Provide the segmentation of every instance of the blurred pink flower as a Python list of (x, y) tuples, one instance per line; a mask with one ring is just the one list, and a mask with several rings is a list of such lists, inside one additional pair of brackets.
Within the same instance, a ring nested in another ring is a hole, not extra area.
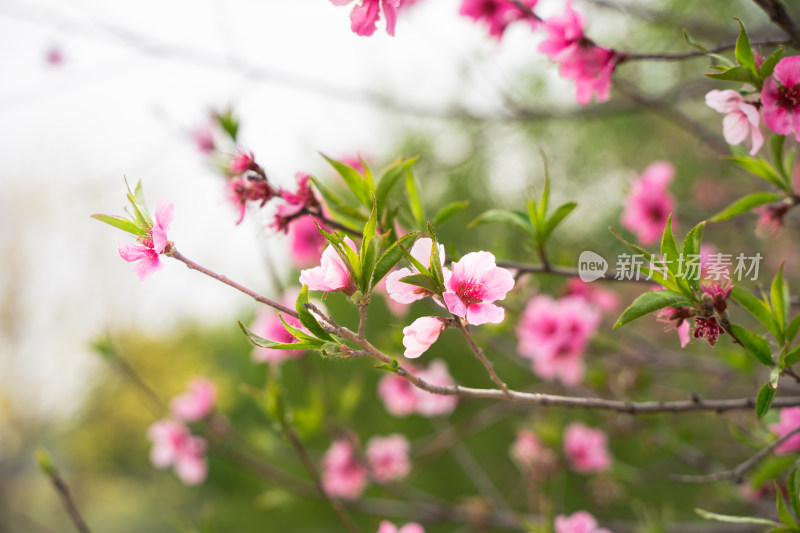
[[(313, 265), (320, 256), (327, 242), (325, 238), (320, 232), (313, 216), (302, 216), (294, 219), (289, 225), (287, 231), (290, 242), (290, 252), (293, 262), (296, 267), (303, 267)], [(317, 221), (324, 230), (326, 228), (321, 222)]]
[(379, 525), (378, 533), (425, 533), (424, 529), (419, 523), (408, 523), (399, 528), (397, 527), (391, 522), (384, 520)]
[(783, 202), (775, 204), (757, 207), (752, 211), (760, 216), (756, 223), (756, 233), (760, 236), (773, 236), (777, 234), (783, 226), (784, 222), (784, 217), (792, 205)]
[(763, 145), (764, 139), (759, 127), (759, 111), (754, 105), (745, 102), (741, 94), (732, 90), (711, 90), (705, 97), (706, 105), (718, 112), (726, 115), (723, 120), (723, 136), (728, 144), (733, 145), (741, 144), (749, 135), (752, 143), (751, 155), (755, 155)]
[[(294, 343), (298, 340), (290, 334), (283, 325), (276, 311), (270, 308), (262, 307), (250, 328), (253, 333), (267, 339), (284, 343)], [(265, 363), (280, 363), (288, 359), (300, 357), (304, 352), (303, 350), (281, 350), (255, 346), (250, 356), (254, 362)], [(281, 298), (281, 303), (290, 308), (294, 307), (298, 291), (289, 289)], [(290, 315), (282, 315), (285, 321), (293, 327), (306, 330), (298, 319)]]
[(196, 128), (190, 131), (189, 134), (196, 146), (199, 152), (205, 155), (212, 153), (216, 147), (212, 129), (209, 125), (205, 125)]
[(350, 442), (345, 438), (335, 440), (325, 454), (322, 460), (322, 485), (325, 492), (329, 497), (347, 500), (355, 500), (361, 496), (367, 484), (368, 469), (360, 463)]
[(155, 218), (155, 222), (151, 227), (145, 226), (141, 228), (146, 231), (146, 236), (138, 238), (140, 245), (121, 244), (118, 249), (120, 256), (128, 262), (140, 261), (133, 269), (142, 281), (146, 279), (152, 274), (163, 267), (158, 256), (165, 251), (168, 243), (167, 233), (173, 217), (173, 204), (161, 198), (158, 202)]
[[(302, 285), (307, 285), (310, 290), (335, 291), (342, 290), (347, 293), (348, 290), (353, 290), (354, 288), (348, 269), (332, 245), (328, 245), (323, 252), (321, 258), (320, 266), (301, 271), (299, 280)], [(345, 244), (355, 251), (356, 247), (354, 243), (349, 237), (344, 237)]]
[(556, 458), (554, 452), (542, 443), (534, 432), (528, 429), (519, 429), (516, 434), (516, 438), (510, 449), (510, 456), (519, 467), (524, 470), (535, 470), (541, 472), (551, 469), (556, 462)]
[(592, 429), (579, 422), (573, 422), (566, 427), (564, 438), (564, 450), (570, 467), (576, 472), (586, 474), (607, 471), (611, 466), (612, 460), (607, 445), (606, 433), (599, 429)]
[[(415, 413), (427, 417), (441, 416), (450, 414), (455, 408), (458, 402), (458, 395), (441, 395), (428, 392), (418, 388), (402, 377), (396, 374), (388, 374), (379, 380), (378, 389), (378, 395), (389, 413), (393, 416), (400, 417)], [(455, 384), (444, 361), (437, 359), (431, 362), (427, 368), (421, 368), (408, 364), (403, 365), (407, 371), (429, 383), (436, 385), (451, 386)]]
[(795, 134), (795, 138), (800, 142), (800, 56), (782, 58), (775, 67), (772, 76), (764, 80), (763, 88), (761, 94), (762, 110), (765, 122), (772, 132), (783, 135)]
[[(401, 268), (390, 273), (386, 279), (386, 288), (390, 298), (396, 302), (403, 304), (408, 304), (421, 299), (431, 294), (430, 292), (422, 288), (400, 281), (404, 277), (419, 273), (413, 266), (410, 268)], [(410, 251), (411, 256), (422, 264), (425, 268), (430, 268), (431, 255), (432, 249), (432, 239), (428, 238), (421, 238), (415, 242)], [(444, 246), (439, 244), (439, 255), (442, 267), (445, 262), (445, 257)], [(450, 273), (445, 268), (445, 278)]]
[[(511, 2), (507, 0), (463, 0), (458, 14), (469, 17), (476, 22), (481, 22), (488, 28), (489, 34), (499, 40), (512, 22), (528, 18), (528, 15)], [(536, 6), (537, 0), (521, 0), (522, 4), (532, 9)], [(539, 21), (534, 18), (529, 18), (534, 29)]]
[(668, 186), (674, 178), (675, 168), (670, 162), (657, 161), (650, 164), (633, 184), (631, 191), (626, 198), (624, 211), (621, 218), (622, 225), (630, 231), (636, 234), (640, 242), (646, 246), (655, 242), (661, 237), (669, 215), (674, 209), (674, 199), (667, 191)]
[(45, 59), (48, 65), (55, 67), (61, 66), (65, 60), (63, 53), (59, 47), (53, 46), (48, 49), (45, 55)]
[(262, 173), (261, 167), (255, 162), (254, 155), (252, 151), (241, 150), (233, 155), (229, 162), (226, 171), (231, 176), (237, 176), (242, 175), (249, 171), (254, 171), (260, 173)]
[(151, 425), (148, 430), (148, 437), (153, 443), (150, 454), (151, 463), (157, 468), (164, 468), (172, 466), (177, 477), (186, 485), (196, 485), (201, 483), (205, 480), (207, 473), (207, 466), (204, 454), (206, 447), (206, 441), (201, 437), (193, 436), (183, 424), (167, 419), (162, 419)]
[[(378, 395), (390, 415), (397, 417), (403, 417), (415, 413), (418, 401), (417, 388), (406, 379), (394, 373), (390, 373), (381, 378), (378, 384)], [(408, 371), (416, 375), (418, 371), (410, 365), (406, 364), (405, 367)]]
[(557, 301), (546, 295), (539, 295), (529, 301), (516, 328), (519, 355), (533, 360), (533, 371), (541, 378), (547, 380), (560, 379), (565, 385), (572, 386), (579, 384), (583, 380), (585, 369), (583, 353), (591, 337), (595, 332), (600, 322), (600, 316), (597, 310), (580, 297), (570, 296)]
[(315, 208), (319, 207), (319, 203), (310, 186), (310, 175), (298, 171), (295, 176), (297, 188), (294, 192), (281, 188), (279, 194), (280, 197), (286, 204), (278, 206), (278, 213), (281, 217), (290, 218), (294, 216), (305, 208)]
[[(358, 0), (359, 2), (353, 8), (350, 15), (351, 23), (351, 30), (358, 35), (363, 36), (370, 36), (376, 31), (376, 24), (380, 17), (382, 10), (386, 21), (386, 31), (390, 36), (394, 36), (397, 16), (397, 11), (401, 4), (401, 0)], [(330, 0), (334, 5), (341, 6), (349, 4), (352, 0)]]
[[(770, 425), (769, 430), (779, 438), (783, 437), (800, 427), (800, 407), (782, 408), (779, 413), (779, 422), (775, 424)], [(795, 452), (800, 450), (800, 432), (791, 437), (786, 441), (777, 447), (775, 451), (776, 455), (782, 455)]]
[(406, 349), (403, 355), (407, 358), (414, 358), (418, 357), (428, 349), (438, 338), (446, 326), (446, 320), (439, 317), (420, 317), (411, 324), (403, 329), (403, 344)]
[(667, 307), (656, 312), (656, 317), (658, 321), (666, 324), (665, 331), (675, 330), (678, 335), (680, 343), (682, 348), (686, 346), (690, 340), (690, 313), (691, 309), (685, 308)]
[(194, 379), (189, 382), (187, 392), (176, 397), (171, 402), (170, 407), (172, 414), (178, 419), (189, 422), (199, 420), (205, 417), (213, 410), (216, 400), (217, 392), (215, 384), (207, 378), (200, 377)]
[(452, 264), (452, 275), (446, 280), (445, 285), (447, 291), (443, 295), (448, 310), (455, 315), (466, 319), (470, 324), (477, 325), (488, 323), (500, 323), (504, 317), (504, 309), (491, 302), (504, 299), (506, 295), (514, 286), (514, 278), (508, 270), (495, 266), (495, 257), (489, 252), (481, 251), (467, 254), (458, 262)]
[(378, 483), (383, 484), (405, 478), (411, 472), (411, 462), (409, 457), (410, 449), (410, 443), (404, 435), (397, 433), (384, 437), (372, 437), (367, 443), (366, 453), (367, 461), (373, 479)]
[(583, 281), (578, 278), (573, 278), (568, 282), (567, 291), (567, 296), (574, 296), (582, 298), (588, 303), (603, 311), (613, 311), (618, 305), (618, 297), (615, 292), (602, 288), (596, 283), (588, 283)]
[(612, 533), (607, 528), (598, 528), (598, 524), (595, 518), (589, 513), (585, 511), (579, 511), (567, 517), (566, 515), (558, 515), (554, 522), (555, 533)]

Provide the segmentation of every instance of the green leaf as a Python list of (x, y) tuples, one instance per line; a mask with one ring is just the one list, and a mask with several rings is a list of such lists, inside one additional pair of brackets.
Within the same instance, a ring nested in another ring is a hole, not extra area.
[(335, 232), (331, 233), (320, 227), (315, 221), (320, 232), (332, 246), (332, 247), (345, 265), (353, 280), (357, 280), (361, 279), (361, 271), (359, 258), (354, 250), (346, 243), (342, 237)]
[(759, 85), (758, 78), (748, 69), (742, 66), (734, 66), (723, 71), (712, 73), (706, 73), (705, 76), (721, 81), (728, 81), (740, 83), (748, 83), (757, 86)]
[(544, 221), (540, 219), (537, 201), (535, 198), (530, 198), (526, 205), (528, 213), (528, 218), (534, 229), (534, 239), (539, 240), (544, 228)]
[(726, 158), (728, 159), (754, 175), (774, 185), (780, 189), (791, 193), (791, 191), (767, 161), (762, 158), (757, 159), (749, 157), (739, 156), (731, 156)]
[(238, 119), (229, 108), (228, 110), (216, 114), (215, 117), (220, 128), (229, 136), (231, 140), (236, 141), (240, 124)]
[(800, 517), (800, 476), (796, 467), (794, 468), (789, 475), (787, 483), (787, 489), (789, 498), (789, 502), (794, 512), (794, 515)]
[(428, 231), (432, 242), (431, 247), (430, 271), (439, 287), (443, 287), (445, 280), (442, 267), (442, 259), (440, 255), (438, 240), (432, 224), (429, 221), (428, 226)]
[(782, 456), (772, 456), (765, 459), (758, 467), (751, 477), (750, 482), (751, 487), (756, 488), (760, 487), (769, 480), (781, 478), (786, 470), (792, 466), (795, 462), (796, 457), (788, 455)]
[(543, 161), (544, 177), (544, 181), (542, 193), (538, 204), (538, 220), (544, 223), (549, 205), (550, 191), (550, 179), (548, 162), (544, 152), (540, 152)]
[(399, 280), (405, 283), (423, 288), (433, 293), (439, 294), (443, 291), (433, 278), (424, 274), (415, 274), (403, 277)]
[(290, 324), (284, 319), (282, 314), (279, 314), (278, 316), (287, 332), (291, 335), (298, 340), (302, 342), (317, 343), (317, 339), (309, 334), (305, 331), (301, 329), (295, 327)]
[(609, 226), (610, 232), (621, 242), (634, 252), (640, 255), (644, 256), (645, 260), (650, 261), (652, 260), (652, 254), (639, 246), (629, 242), (620, 235), (613, 227)]
[(684, 40), (690, 45), (700, 50), (707, 55), (715, 59), (724, 65), (729, 66), (733, 66), (733, 64), (727, 57), (717, 54), (709, 52), (707, 49), (698, 43), (691, 40), (689, 36), (687, 31), (684, 29), (682, 33)]
[(686, 305), (692, 302), (684, 296), (670, 290), (660, 290), (647, 292), (639, 296), (622, 314), (617, 320), (613, 327), (615, 329), (624, 325), (638, 318), (667, 307), (674, 307)]
[(405, 181), (410, 210), (415, 221), (417, 228), (422, 229), (425, 224), (425, 218), (423, 209), (421, 205), (416, 180), (411, 168), (406, 168)]
[(382, 239), (377, 243), (374, 242), (377, 226), (377, 208), (375, 199), (373, 197), (372, 212), (363, 229), (361, 245), (359, 254), (360, 264), (361, 279), (357, 280), (358, 287), (363, 292), (368, 292), (368, 287), (376, 262)]
[(772, 158), (773, 164), (778, 171), (782, 178), (786, 181), (787, 177), (787, 174), (783, 166), (783, 150), (785, 142), (785, 135), (772, 134), (770, 137), (769, 142), (770, 153)]
[(679, 265), (678, 262), (679, 254), (672, 230), (672, 222), (671, 220), (672, 214), (670, 213), (666, 222), (662, 236), (660, 250), (661, 255), (663, 260), (667, 262), (667, 269), (674, 274), (677, 273)]
[[(752, 72), (757, 79), (759, 74), (755, 64), (754, 57), (745, 27), (741, 20), (736, 19), (740, 26), (740, 33), (737, 39), (735, 47), (735, 57), (738, 63)], [(760, 89), (760, 84), (758, 86)]]
[(266, 339), (257, 335), (244, 326), (240, 321), (239, 326), (251, 342), (257, 346), (273, 349), (282, 350), (313, 350), (317, 349), (323, 345), (323, 341), (311, 342), (283, 343)]
[(756, 412), (757, 418), (761, 419), (769, 410), (775, 395), (776, 391), (774, 388), (770, 387), (770, 383), (765, 383), (761, 388), (758, 394), (756, 402)]
[(92, 215), (92, 217), (131, 234), (137, 237), (145, 236), (147, 234), (144, 229), (132, 221), (128, 219), (116, 216), (112, 216), (99, 214)]
[[(704, 229), (706, 222), (702, 221), (690, 230), (685, 237), (682, 249), (684, 265), (689, 261), (695, 257), (699, 258), (701, 248)], [(699, 275), (695, 276), (687, 276), (686, 270), (684, 270), (683, 277), (690, 287), (699, 290)]]
[[(772, 283), (770, 293), (770, 298), (774, 317), (778, 326), (778, 330), (782, 333), (786, 331), (787, 321), (789, 310), (790, 299), (788, 291), (788, 284), (784, 283), (783, 276), (783, 271), (784, 265), (782, 264), (775, 276)], [(783, 344), (783, 335), (778, 339), (779, 343)]]
[(492, 209), (481, 214), (469, 223), (467, 227), (474, 227), (480, 224), (491, 223), (504, 223), (518, 228), (522, 230), (532, 237), (536, 237), (533, 227), (527, 217), (519, 212), (501, 209)]
[(378, 214), (379, 218), (382, 214), (390, 193), (393, 188), (408, 168), (416, 162), (418, 158), (414, 158), (406, 160), (399, 159), (384, 171), (378, 183), (376, 191), (376, 199)]
[(735, 324), (731, 324), (730, 328), (735, 337), (739, 339), (746, 349), (752, 355), (762, 364), (769, 367), (773, 365), (771, 350), (769, 344), (762, 338), (756, 335), (744, 328)]
[(319, 339), (326, 341), (334, 341), (334, 338), (324, 330), (317, 320), (313, 315), (305, 306), (309, 301), (307, 285), (303, 285), (296, 300), (296, 309), (300, 322), (307, 328), (310, 333)]
[(779, 519), (789, 527), (797, 529), (799, 525), (793, 516), (787, 505), (785, 500), (783, 497), (783, 492), (777, 481), (774, 481), (774, 486), (776, 490), (777, 498), (777, 507)]
[(576, 202), (568, 202), (558, 207), (553, 214), (547, 220), (544, 231), (542, 236), (542, 240), (546, 239), (556, 228), (578, 205)]
[(800, 345), (799, 345), (787, 353), (784, 357), (783, 363), (784, 367), (789, 367), (797, 363), (800, 359)]
[(785, 337), (788, 342), (792, 342), (800, 329), (800, 313), (794, 317), (794, 318), (789, 325), (786, 330)]
[(780, 45), (769, 57), (765, 59), (761, 66), (759, 70), (759, 74), (762, 80), (767, 78), (772, 75), (774, 69), (777, 64), (780, 60), (783, 53), (784, 49), (783, 45)]
[(440, 209), (433, 219), (433, 225), (437, 226), (452, 216), (466, 208), (470, 203), (467, 201), (458, 201), (448, 204), (441, 209)]
[(728, 219), (745, 212), (748, 212), (755, 207), (784, 199), (783, 196), (774, 193), (762, 192), (751, 194), (741, 198), (709, 219), (713, 222), (717, 222)]
[(730, 523), (739, 523), (754, 524), (772, 526), (781, 526), (780, 523), (767, 519), (755, 517), (748, 517), (725, 515), (710, 512), (702, 509), (696, 508), (694, 511), (702, 517), (707, 519)]
[(433, 278), (433, 275), (429, 269), (427, 268), (418, 260), (402, 245), (401, 249), (403, 253), (417, 272), (422, 273), (432, 278)]
[(731, 291), (730, 297), (742, 306), (762, 324), (766, 327), (777, 340), (780, 334), (778, 330), (777, 325), (767, 305), (761, 300), (746, 290), (739, 287), (734, 286)]
[(323, 154), (320, 154), (337, 172), (342, 178), (345, 183), (358, 200), (367, 208), (371, 208), (373, 204), (372, 190), (365, 181), (363, 177), (353, 168), (345, 164), (330, 158)]
[(403, 256), (403, 246), (410, 244), (419, 236), (419, 232), (412, 232), (403, 236), (394, 243), (382, 254), (378, 260), (373, 273), (370, 291), (387, 275)]

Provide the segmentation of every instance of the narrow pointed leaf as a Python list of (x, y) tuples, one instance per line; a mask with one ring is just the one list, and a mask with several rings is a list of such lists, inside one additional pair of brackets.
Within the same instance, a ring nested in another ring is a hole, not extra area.
[(732, 332), (742, 343), (748, 352), (752, 355), (762, 364), (771, 368), (773, 364), (771, 350), (767, 341), (744, 328), (733, 323), (730, 327)]
[(401, 278), (400, 281), (405, 283), (423, 288), (431, 292), (439, 294), (443, 291), (437, 284), (435, 280), (424, 274), (415, 274)]
[(296, 310), (299, 316), (300, 321), (312, 335), (325, 341), (334, 341), (333, 337), (325, 331), (313, 315), (305, 306), (309, 301), (308, 294), (308, 286), (304, 284), (299, 293), (296, 302)]
[(374, 269), (370, 291), (384, 278), (399, 261), (403, 256), (403, 246), (411, 245), (419, 235), (419, 232), (413, 232), (403, 236), (394, 243), (380, 256)]
[(731, 298), (742, 306), (762, 324), (766, 327), (777, 340), (780, 334), (778, 330), (777, 324), (772, 316), (768, 306), (761, 300), (746, 290), (736, 286), (731, 289)]
[(314, 342), (308, 342), (286, 343), (273, 341), (259, 336), (254, 333), (247, 328), (239, 321), (239, 326), (248, 338), (254, 345), (266, 348), (281, 350), (316, 350), (324, 344), (320, 341)]
[(735, 47), (735, 57), (738, 63), (752, 72), (756, 78), (758, 75), (758, 70), (756, 69), (754, 57), (749, 40), (746, 29), (742, 21), (737, 19), (740, 25), (740, 33), (737, 39)]
[(757, 418), (761, 419), (769, 410), (775, 395), (776, 391), (774, 388), (770, 387), (770, 383), (766, 383), (761, 387), (756, 400), (756, 412)]
[(407, 168), (414, 164), (418, 158), (414, 158), (406, 160), (399, 159), (383, 172), (379, 180), (376, 191), (376, 200), (378, 213), (380, 218), (383, 211), (391, 191), (399, 180), (404, 174)]
[(781, 45), (767, 58), (766, 58), (759, 69), (759, 74), (761, 79), (765, 79), (772, 75), (774, 69), (777, 64), (780, 60), (782, 56), (784, 49), (783, 45)]
[(373, 202), (371, 193), (373, 192), (362, 176), (353, 168), (345, 164), (330, 158), (323, 154), (320, 155), (334, 168), (354, 195), (364, 206), (368, 208), (372, 207)]
[[(784, 332), (786, 329), (790, 300), (788, 292), (788, 284), (784, 283), (783, 274), (783, 266), (782, 264), (772, 281), (770, 293), (770, 298), (774, 317), (780, 332)], [(779, 342), (784, 341), (780, 337)]]
[(797, 530), (798, 526), (799, 526), (788, 507), (783, 496), (783, 492), (777, 481), (773, 481), (776, 491), (778, 516), (781, 521), (788, 526)]
[(778, 522), (767, 519), (755, 517), (748, 517), (725, 515), (710, 512), (696, 507), (695, 512), (704, 518), (717, 521), (731, 523), (739, 523), (772, 526), (776, 527), (782, 525)]
[(568, 202), (558, 207), (555, 211), (549, 218), (546, 223), (543, 238), (546, 239), (557, 227), (578, 205), (576, 202)]
[(748, 212), (754, 208), (762, 205), (782, 200), (784, 197), (775, 193), (761, 192), (748, 195), (736, 201), (709, 219), (712, 222), (717, 222), (728, 219), (743, 213)]
[(454, 215), (468, 207), (469, 203), (468, 201), (456, 201), (458, 202), (453, 202), (445, 206), (437, 212), (433, 219), (433, 225), (437, 226)]
[(138, 237), (146, 235), (146, 232), (139, 225), (128, 219), (116, 216), (112, 216), (99, 214), (92, 215), (92, 217), (131, 234)]
[(533, 227), (527, 216), (515, 211), (500, 209), (492, 209), (481, 214), (469, 223), (467, 227), (474, 227), (480, 224), (491, 223), (504, 223), (518, 228), (525, 232), (532, 237), (535, 236)]
[(613, 327), (615, 329), (624, 325), (638, 318), (667, 307), (676, 307), (691, 304), (691, 301), (681, 294), (668, 290), (646, 292), (641, 295), (627, 308), (617, 320)]

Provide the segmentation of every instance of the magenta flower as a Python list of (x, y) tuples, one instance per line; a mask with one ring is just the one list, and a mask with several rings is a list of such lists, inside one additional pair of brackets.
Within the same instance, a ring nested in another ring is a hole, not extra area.
[(546, 295), (540, 295), (529, 301), (516, 328), (518, 343), (517, 351), (522, 356), (532, 360), (532, 367), (537, 376), (546, 380), (558, 379), (566, 385), (573, 386), (582, 382), (585, 371), (583, 356), (586, 346), (600, 323), (600, 316), (595, 307), (589, 304), (582, 298), (574, 296), (556, 300)]
[[(299, 280), (302, 285), (307, 285), (310, 290), (320, 290), (328, 292), (341, 290), (346, 293), (354, 290), (354, 285), (350, 277), (350, 274), (346, 266), (332, 245), (328, 245), (322, 254), (321, 259), (320, 266), (314, 268), (301, 271)], [(355, 251), (356, 247), (354, 243), (349, 237), (344, 237), (345, 244)]]
[(783, 203), (779, 203), (774, 205), (762, 206), (753, 209), (753, 213), (760, 214), (756, 224), (756, 233), (760, 236), (773, 236), (777, 234), (784, 225), (784, 217), (790, 208), (791, 204)]
[(417, 358), (429, 348), (438, 338), (441, 333), (446, 327), (446, 320), (439, 317), (422, 317), (417, 319), (410, 325), (403, 329), (403, 344), (406, 348), (404, 356), (408, 358)]
[(727, 143), (731, 145), (741, 144), (750, 135), (752, 145), (750, 155), (755, 155), (763, 145), (764, 139), (759, 127), (759, 111), (754, 105), (745, 102), (741, 94), (732, 90), (711, 90), (705, 97), (706, 105), (718, 112), (726, 115), (723, 120), (723, 135)]
[(228, 163), (227, 172), (229, 176), (238, 176), (243, 175), (249, 171), (253, 171), (263, 175), (263, 171), (259, 165), (255, 161), (254, 155), (252, 151), (241, 150), (232, 157)]
[[(631, 232), (635, 233), (641, 244), (648, 245), (660, 239), (668, 218), (674, 207), (674, 201), (671, 195), (667, 192), (667, 188), (675, 176), (675, 168), (670, 162), (657, 161), (650, 164), (633, 184), (631, 191), (626, 198), (624, 211), (621, 218), (622, 225)], [(665, 258), (670, 261), (677, 258)]]
[[(289, 225), (287, 233), (290, 241), (290, 253), (294, 266), (301, 267), (313, 265), (319, 257), (327, 242), (325, 238), (320, 232), (314, 218), (310, 216), (302, 216), (294, 219)], [(324, 228), (323, 224), (317, 222), (320, 226)]]
[(216, 145), (211, 127), (207, 125), (196, 128), (190, 132), (190, 136), (195, 144), (199, 152), (205, 155), (212, 153), (216, 149)]
[(764, 120), (771, 131), (783, 135), (794, 133), (796, 139), (800, 142), (800, 99), (800, 56), (785, 57), (775, 66), (772, 77), (766, 79), (762, 88), (761, 97)]
[(168, 243), (167, 232), (172, 221), (174, 205), (163, 199), (159, 199), (157, 206), (155, 224), (146, 223), (140, 228), (145, 232), (144, 236), (138, 237), (139, 245), (120, 244), (118, 249), (120, 256), (128, 262), (140, 261), (134, 268), (134, 271), (142, 281), (146, 279), (152, 274), (163, 267), (158, 256), (166, 250)]
[(495, 266), (495, 257), (489, 252), (481, 251), (467, 254), (458, 262), (452, 264), (452, 274), (445, 282), (446, 291), (443, 297), (449, 311), (455, 315), (466, 319), (470, 324), (477, 325), (488, 323), (500, 323), (504, 317), (504, 309), (491, 302), (504, 299), (506, 295), (514, 286), (514, 278), (508, 270)]
[(410, 450), (410, 443), (404, 435), (397, 433), (384, 437), (373, 437), (367, 443), (366, 453), (367, 461), (372, 477), (377, 483), (384, 484), (405, 478), (411, 472), (411, 464), (409, 456)]
[[(255, 334), (267, 339), (283, 343), (290, 343), (299, 342), (285, 328), (276, 311), (270, 308), (262, 307), (250, 328)], [(282, 350), (256, 346), (251, 353), (252, 361), (259, 363), (273, 363), (277, 364), (289, 359), (297, 358), (303, 355), (304, 350)], [(281, 298), (281, 303), (289, 308), (293, 308), (299, 291), (289, 289)], [(298, 319), (290, 315), (282, 315), (284, 319), (289, 325), (299, 329), (306, 330)]]
[(558, 515), (554, 522), (555, 533), (611, 533), (611, 531), (605, 528), (598, 528), (598, 524), (595, 518), (589, 513), (585, 511), (579, 511), (567, 517), (566, 515)]
[[(769, 430), (779, 438), (783, 437), (800, 427), (800, 407), (792, 407), (790, 408), (784, 408), (780, 410), (778, 423), (770, 425)], [(800, 451), (800, 432), (791, 437), (776, 448), (775, 453), (781, 455)]]
[(335, 440), (325, 454), (322, 460), (322, 485), (325, 492), (329, 497), (347, 500), (354, 500), (359, 498), (367, 485), (368, 470), (359, 460), (350, 442), (345, 438)]
[(206, 441), (201, 437), (193, 436), (183, 424), (168, 419), (164, 419), (156, 422), (148, 428), (148, 437), (153, 443), (150, 455), (151, 463), (157, 468), (165, 468), (173, 465), (176, 476), (186, 485), (196, 485), (201, 483), (205, 480), (207, 473), (207, 466), (204, 454), (206, 447)]
[(706, 340), (710, 346), (714, 346), (720, 337), (725, 331), (719, 324), (715, 316), (708, 317), (695, 317), (694, 322), (695, 321), (693, 335), (696, 338)]
[(214, 383), (206, 378), (196, 378), (189, 382), (188, 391), (174, 398), (170, 405), (170, 410), (175, 417), (181, 420), (189, 422), (199, 420), (207, 416), (213, 409), (215, 404), (217, 393), (216, 387)]
[(298, 172), (295, 176), (297, 187), (294, 192), (285, 189), (281, 189), (279, 193), (280, 198), (287, 203), (278, 207), (278, 213), (281, 217), (288, 218), (292, 218), (305, 208), (311, 208), (312, 209), (319, 208), (319, 203), (312, 190), (309, 184), (310, 178), (308, 174)]
[(63, 53), (59, 47), (53, 46), (46, 51), (45, 59), (48, 65), (55, 67), (61, 66), (65, 60)]
[(399, 528), (391, 522), (384, 520), (379, 525), (378, 533), (425, 533), (424, 527), (417, 523), (408, 523)]
[[(397, 17), (397, 12), (402, 2), (401, 0), (360, 0), (353, 8), (350, 15), (351, 23), (351, 30), (358, 35), (363, 36), (370, 36), (376, 31), (376, 24), (380, 17), (382, 11), (386, 20), (386, 31), (390, 36), (394, 36)], [(354, 0), (330, 0), (334, 5), (341, 6), (348, 4)]]
[[(488, 29), (491, 36), (495, 37), (499, 40), (502, 36), (509, 25), (515, 21), (524, 19), (529, 16), (522, 11), (510, 1), (506, 0), (463, 0), (458, 14), (472, 18), (476, 22), (482, 22)], [(522, 4), (530, 8), (534, 8), (538, 0), (522, 0)], [(534, 28), (538, 25), (538, 20), (530, 19)]]
[[(408, 276), (418, 273), (416, 269), (412, 267), (410, 268), (401, 268), (390, 273), (386, 279), (386, 288), (390, 298), (396, 302), (403, 304), (409, 304), (432, 294), (427, 290), (401, 281), (402, 278)], [(430, 268), (432, 244), (432, 239), (428, 238), (421, 238), (415, 242), (410, 251), (411, 256), (418, 261), (426, 268)], [(442, 267), (445, 262), (444, 246), (439, 244), (439, 255)], [(446, 278), (450, 275), (450, 270), (442, 268)]]
[(579, 422), (572, 422), (566, 429), (564, 439), (564, 450), (570, 467), (577, 473), (585, 474), (601, 472), (610, 469), (612, 460), (607, 445), (607, 436), (602, 430), (590, 428)]
[(674, 307), (667, 307), (656, 312), (656, 317), (658, 321), (667, 324), (665, 331), (670, 331), (674, 329), (678, 335), (681, 347), (685, 347), (690, 342), (690, 323), (688, 319), (694, 314), (691, 308), (683, 307), (676, 308)]

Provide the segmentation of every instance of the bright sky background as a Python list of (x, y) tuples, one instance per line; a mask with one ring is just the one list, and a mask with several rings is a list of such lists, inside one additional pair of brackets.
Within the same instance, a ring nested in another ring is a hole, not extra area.
[[(123, 176), (133, 183), (141, 179), (151, 208), (161, 196), (175, 202), (175, 217), (170, 237), (184, 254), (263, 293), (272, 292), (267, 257), (281, 262), (280, 239), (265, 239), (261, 221), (251, 216), (239, 228), (222, 194), (222, 183), (188, 140), (187, 131), (203, 123), (210, 110), (232, 104), (243, 120), (242, 139), (277, 183), (290, 184), (296, 171), (325, 171), (317, 150), (333, 156), (383, 154), (409, 118), (375, 106), (362, 98), (365, 92), (377, 93), (403, 105), (441, 110), (456, 102), (480, 112), (496, 109), (514, 73), (546, 62), (535, 50), (537, 40), (525, 26), (512, 28), (501, 44), (486, 37), (484, 29), (457, 15), (459, 0), (424, 0), (400, 16), (395, 39), (378, 30), (372, 38), (357, 37), (349, 29), (349, 7), (336, 7), (325, 0), (197, 0), (191, 1), (7, 0), (0, 4), (0, 135), (1, 208), (6, 222), (0, 226), (0, 242), (4, 246), (0, 339), (0, 389), (11, 392), (12, 410), (20, 414), (70, 412), (77, 404), (99, 363), (87, 348), (88, 341), (109, 329), (137, 326), (159, 331), (187, 318), (211, 322), (234, 320), (249, 303), (246, 298), (173, 262), (143, 284), (115, 251), (126, 235), (89, 218), (91, 213), (121, 214), (125, 205)], [(61, 50), (66, 61), (56, 68), (44, 61), (51, 48)], [(427, 128), (439, 127), (438, 120), (425, 120)], [(542, 1), (542, 13), (552, 6)]]

